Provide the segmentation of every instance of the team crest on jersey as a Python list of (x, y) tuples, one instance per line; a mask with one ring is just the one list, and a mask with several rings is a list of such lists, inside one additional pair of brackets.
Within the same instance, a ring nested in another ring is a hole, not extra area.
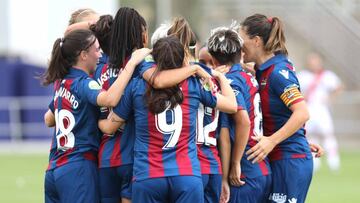
[(101, 88), (101, 86), (95, 81), (90, 81), (88, 85), (90, 89), (95, 90), (100, 90)]
[(287, 195), (282, 193), (272, 193), (271, 195), (270, 193), (269, 200), (273, 201), (277, 203), (285, 203), (287, 198)]
[(287, 70), (280, 70), (279, 72), (284, 78), (289, 79), (289, 71)]

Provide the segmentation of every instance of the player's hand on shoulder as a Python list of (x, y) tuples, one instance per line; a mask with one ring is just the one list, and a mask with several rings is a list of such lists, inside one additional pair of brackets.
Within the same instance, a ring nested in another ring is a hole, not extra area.
[(145, 56), (147, 56), (151, 53), (152, 49), (146, 48), (143, 48), (135, 50), (132, 54), (129, 62), (133, 64), (133, 65), (137, 65), (147, 57)]

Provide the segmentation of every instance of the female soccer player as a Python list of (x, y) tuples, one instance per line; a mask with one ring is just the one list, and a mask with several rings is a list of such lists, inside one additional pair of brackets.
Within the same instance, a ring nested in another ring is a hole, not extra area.
[(84, 8), (86, 9), (79, 9), (72, 13), (69, 22), (69, 24), (66, 30), (64, 35), (66, 35), (72, 31), (78, 29), (89, 29), (89, 26), (96, 23), (99, 19), (99, 14), (97, 13), (93, 10), (89, 8)]
[[(227, 173), (223, 176), (224, 184), (226, 184), (228, 178), (231, 184), (230, 202), (266, 202), (270, 189), (271, 184), (270, 167), (267, 158), (255, 164), (251, 163), (244, 154), (244, 150), (249, 149), (255, 145), (256, 141), (250, 138), (253, 136), (262, 136), (262, 116), (260, 106), (260, 97), (258, 91), (258, 84), (253, 76), (246, 73), (240, 64), (241, 52), (243, 41), (236, 30), (236, 26), (234, 23), (230, 28), (222, 27), (215, 29), (208, 41), (208, 50), (212, 57), (212, 60), (215, 66), (225, 65), (229, 67), (225, 75), (231, 82), (230, 84), (236, 95), (238, 110), (236, 113), (231, 115), (223, 114), (220, 118), (221, 127), (225, 127), (229, 128), (231, 141), (231, 159), (229, 176), (227, 177)], [(229, 158), (230, 154), (221, 153)]]
[(97, 82), (88, 76), (94, 72), (98, 60), (101, 55), (98, 41), (92, 32), (88, 30), (77, 30), (68, 34), (65, 38), (57, 39), (54, 44), (49, 67), (44, 76), (44, 84), (47, 85), (54, 83), (54, 99), (49, 106), (50, 110), (46, 113), (47, 121), (55, 119), (56, 129), (53, 138), (50, 153), (48, 166), (45, 178), (45, 202), (99, 202), (98, 189), (98, 179), (96, 157), (99, 144), (99, 140), (97, 134), (97, 128), (98, 106), (115, 106), (120, 99), (124, 89), (132, 74), (137, 64), (149, 53), (148, 49), (139, 50), (134, 54), (125, 71), (121, 74), (108, 91), (102, 91)]
[[(134, 177), (132, 201), (137, 202), (203, 202), (203, 190), (199, 162), (197, 157), (195, 140), (196, 132), (196, 121), (197, 112), (200, 102), (208, 106), (215, 107), (227, 112), (235, 112), (236, 108), (234, 95), (225, 77), (221, 74), (216, 74), (220, 84), (222, 94), (212, 92), (208, 87), (203, 88), (196, 77), (191, 77), (170, 88), (160, 89), (155, 89), (144, 80), (140, 78), (134, 79), (129, 85), (121, 101), (108, 120), (101, 120), (98, 125), (103, 132), (112, 133), (126, 120), (133, 114), (135, 118), (136, 136), (134, 150)], [(158, 40), (153, 49), (153, 56), (157, 66), (153, 81), (163, 69), (171, 69), (180, 68), (184, 63), (184, 48), (176, 37), (167, 37)]]
[[(121, 127), (113, 134), (103, 134), (101, 140), (98, 157), (99, 165), (99, 174), (100, 186), (101, 202), (108, 203), (129, 202), (131, 198), (133, 158), (134, 132), (134, 128), (133, 119), (129, 119), (126, 125)], [(109, 56), (104, 65), (100, 64), (94, 75), (94, 79), (101, 85), (103, 89), (109, 89), (117, 78), (119, 73), (126, 71), (125, 67), (130, 57), (133, 50), (139, 49), (145, 47), (147, 43), (147, 26), (143, 17), (134, 9), (126, 7), (122, 7), (118, 11), (112, 23), (112, 27), (108, 33), (110, 40), (107, 52)], [(102, 108), (101, 119), (106, 119), (108, 114), (108, 108)], [(130, 77), (133, 78), (139, 75), (139, 66)]]
[[(198, 128), (197, 131), (197, 146), (198, 158), (200, 163), (204, 192), (204, 202), (219, 202), (221, 190), (221, 176), (222, 172), (220, 159), (218, 153), (215, 133), (218, 123), (219, 111), (211, 107), (200, 104), (197, 115)], [(185, 64), (199, 64), (206, 74), (211, 74), (211, 69), (203, 64), (194, 63), (195, 60), (192, 49), (196, 41), (195, 36), (189, 24), (185, 19), (180, 17), (174, 19), (171, 26), (167, 29), (160, 27), (160, 29), (155, 36), (151, 37), (153, 42), (160, 37), (156, 36), (164, 36), (164, 30), (167, 36), (174, 36), (179, 39), (185, 50)], [(170, 75), (168, 77), (174, 79), (174, 76)], [(181, 81), (187, 78), (182, 78)], [(172, 84), (176, 86), (176, 83)]]
[(255, 62), (256, 66), (256, 77), (260, 87), (260, 94), (264, 125), (264, 136), (260, 138), (258, 143), (246, 152), (248, 159), (255, 163), (264, 160), (268, 155), (271, 163), (273, 185), (269, 200), (276, 202), (280, 201), (299, 202), (304, 202), (312, 177), (313, 163), (309, 145), (305, 136), (304, 124), (309, 118), (308, 108), (300, 91), (299, 83), (292, 65), (287, 58), (288, 53), (285, 44), (285, 38), (282, 24), (279, 18), (275, 17), (268, 17), (260, 14), (256, 14), (246, 18), (241, 24), (240, 34), (244, 41), (244, 62)]
[[(331, 117), (329, 105), (343, 89), (343, 85), (338, 77), (334, 72), (325, 69), (320, 55), (316, 53), (310, 53), (307, 58), (307, 69), (298, 73), (299, 80), (303, 93), (308, 105), (311, 118), (307, 123), (306, 128), (308, 136), (307, 136), (310, 142), (323, 143), (327, 156), (326, 156), (328, 165), (331, 170), (336, 171), (340, 170), (340, 158), (338, 150), (338, 143), (335, 136), (333, 121)], [(321, 161), (314, 158), (314, 171), (320, 168)]]
[(94, 21), (96, 22), (99, 18), (99, 14), (95, 11), (93, 9), (87, 8), (82, 8), (84, 9), (79, 9), (75, 11), (71, 14), (71, 18), (69, 20), (69, 26), (73, 24), (86, 21), (86, 22), (90, 22)]

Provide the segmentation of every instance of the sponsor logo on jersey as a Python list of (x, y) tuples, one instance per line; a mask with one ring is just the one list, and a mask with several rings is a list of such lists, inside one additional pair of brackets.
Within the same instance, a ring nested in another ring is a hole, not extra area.
[(284, 77), (284, 78), (289, 79), (289, 71), (287, 70), (282, 70), (278, 72)]
[(295, 198), (290, 198), (292, 199), (288, 199), (288, 203), (297, 203), (297, 199)]
[(277, 203), (285, 203), (287, 198), (287, 195), (282, 193), (272, 193), (271, 195), (270, 193), (269, 200), (271, 200)]
[(239, 93), (239, 91), (235, 89), (233, 89), (233, 91), (236, 97)]

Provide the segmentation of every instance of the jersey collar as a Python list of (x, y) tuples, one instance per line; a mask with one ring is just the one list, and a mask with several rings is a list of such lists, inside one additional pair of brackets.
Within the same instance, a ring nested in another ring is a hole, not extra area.
[(258, 70), (263, 71), (271, 67), (272, 65), (277, 64), (283, 61), (287, 61), (287, 59), (286, 55), (280, 54), (276, 54), (276, 55), (269, 59), (258, 68), (260, 69)]
[(99, 64), (104, 64), (108, 63), (108, 57), (109, 59), (108, 55), (107, 55), (104, 53), (102, 53), (102, 55), (99, 59)]
[(70, 78), (74, 77), (89, 76), (86, 72), (80, 69), (73, 67), (71, 69), (70, 67), (69, 73), (67, 77), (71, 77)]
[(235, 64), (230, 68), (229, 73), (234, 72), (238, 72), (243, 70), (242, 66), (239, 64)]

